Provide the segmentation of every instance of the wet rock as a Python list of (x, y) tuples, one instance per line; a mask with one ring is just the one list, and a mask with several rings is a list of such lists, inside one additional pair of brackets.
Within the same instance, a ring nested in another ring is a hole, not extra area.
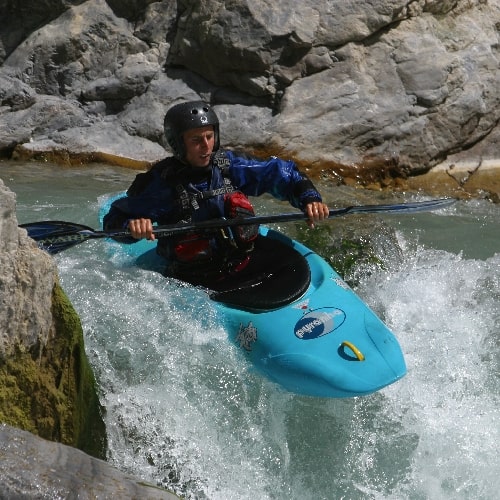
[(106, 451), (106, 437), (101, 407), (98, 400), (94, 377), (85, 353), (81, 323), (71, 304), (59, 286), (56, 266), (51, 257), (37, 248), (33, 240), (27, 237), (26, 230), (18, 228), (15, 213), (15, 195), (0, 182), (0, 416), (0, 422), (20, 427), (45, 438), (65, 443), (87, 451), (93, 455), (103, 457)]
[(49, 255), (37, 249), (33, 241), (28, 238), (25, 231), (18, 229), (15, 213), (15, 195), (0, 182), (0, 270), (0, 301), (2, 305), (0, 315), (0, 357), (12, 355), (16, 349), (25, 350), (38, 343), (46, 345), (51, 334), (52, 322), (51, 304), (50, 300), (57, 278), (55, 264)]
[(92, 499), (98, 498), (158, 500), (173, 500), (179, 497), (164, 490), (145, 483), (119, 471), (104, 461), (99, 460), (73, 448), (45, 440), (24, 431), (0, 423), (0, 472), (2, 479), (0, 483), (0, 498), (65, 498)]

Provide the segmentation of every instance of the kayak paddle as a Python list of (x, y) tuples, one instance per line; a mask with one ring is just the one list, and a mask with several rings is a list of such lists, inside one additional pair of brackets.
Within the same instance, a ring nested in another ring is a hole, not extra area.
[[(125, 230), (98, 231), (87, 226), (75, 223), (62, 221), (43, 221), (23, 224), (19, 226), (26, 229), (29, 236), (37, 242), (39, 247), (50, 253), (54, 254), (90, 239), (105, 238), (122, 238), (131, 236), (130, 232)], [(289, 213), (229, 219), (213, 219), (199, 222), (164, 225), (154, 227), (153, 233), (159, 237), (171, 236), (185, 233), (205, 231), (234, 226), (295, 221), (308, 219), (307, 215), (302, 212)], [(329, 218), (359, 213), (415, 212), (435, 210), (448, 206), (457, 201), (451, 197), (433, 200), (398, 204), (350, 206), (343, 208), (330, 209)]]

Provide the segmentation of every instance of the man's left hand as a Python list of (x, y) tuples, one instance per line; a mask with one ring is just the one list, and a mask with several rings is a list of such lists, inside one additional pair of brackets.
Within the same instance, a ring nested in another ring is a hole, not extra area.
[(308, 204), (307, 203), (305, 212), (308, 217), (308, 222), (309, 227), (314, 228), (315, 222), (323, 220), (329, 216), (329, 208), (325, 203), (321, 202), (312, 202)]

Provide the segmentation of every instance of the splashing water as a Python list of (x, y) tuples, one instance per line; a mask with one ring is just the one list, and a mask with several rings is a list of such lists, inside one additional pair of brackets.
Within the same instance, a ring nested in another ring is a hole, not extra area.
[[(428, 499), (493, 499), (498, 495), (500, 462), (498, 450), (500, 291), (500, 208), (484, 202), (461, 202), (439, 214), (392, 217), (383, 219), (396, 228), (402, 256), (397, 262), (360, 274), (356, 292), (373, 308), (396, 334), (405, 354), (409, 374), (399, 382), (371, 396), (341, 400), (310, 398), (287, 393), (254, 372), (240, 351), (229, 341), (215, 309), (202, 291), (177, 285), (156, 273), (138, 269), (126, 254), (111, 251), (102, 241), (90, 241), (56, 256), (63, 287), (82, 318), (87, 352), (98, 378), (109, 436), (109, 461), (120, 469), (173, 490), (189, 499)], [(23, 190), (23, 178), (13, 187), (18, 193), (20, 223), (29, 220), (33, 207), (39, 207), (38, 218), (73, 220), (95, 226), (97, 203), (107, 177), (104, 173), (78, 197), (54, 174), (44, 196)], [(85, 198), (87, 217), (82, 217), (81, 207)], [(113, 170), (112, 187), (120, 184)], [(131, 176), (121, 179), (126, 186)]]

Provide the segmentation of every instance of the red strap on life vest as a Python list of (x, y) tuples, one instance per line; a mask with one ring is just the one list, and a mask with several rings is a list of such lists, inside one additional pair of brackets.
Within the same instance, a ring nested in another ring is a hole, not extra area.
[(212, 251), (209, 240), (207, 238), (203, 238), (197, 235), (190, 235), (181, 241), (174, 247), (175, 255), (180, 262), (190, 262), (198, 260), (212, 257)]

